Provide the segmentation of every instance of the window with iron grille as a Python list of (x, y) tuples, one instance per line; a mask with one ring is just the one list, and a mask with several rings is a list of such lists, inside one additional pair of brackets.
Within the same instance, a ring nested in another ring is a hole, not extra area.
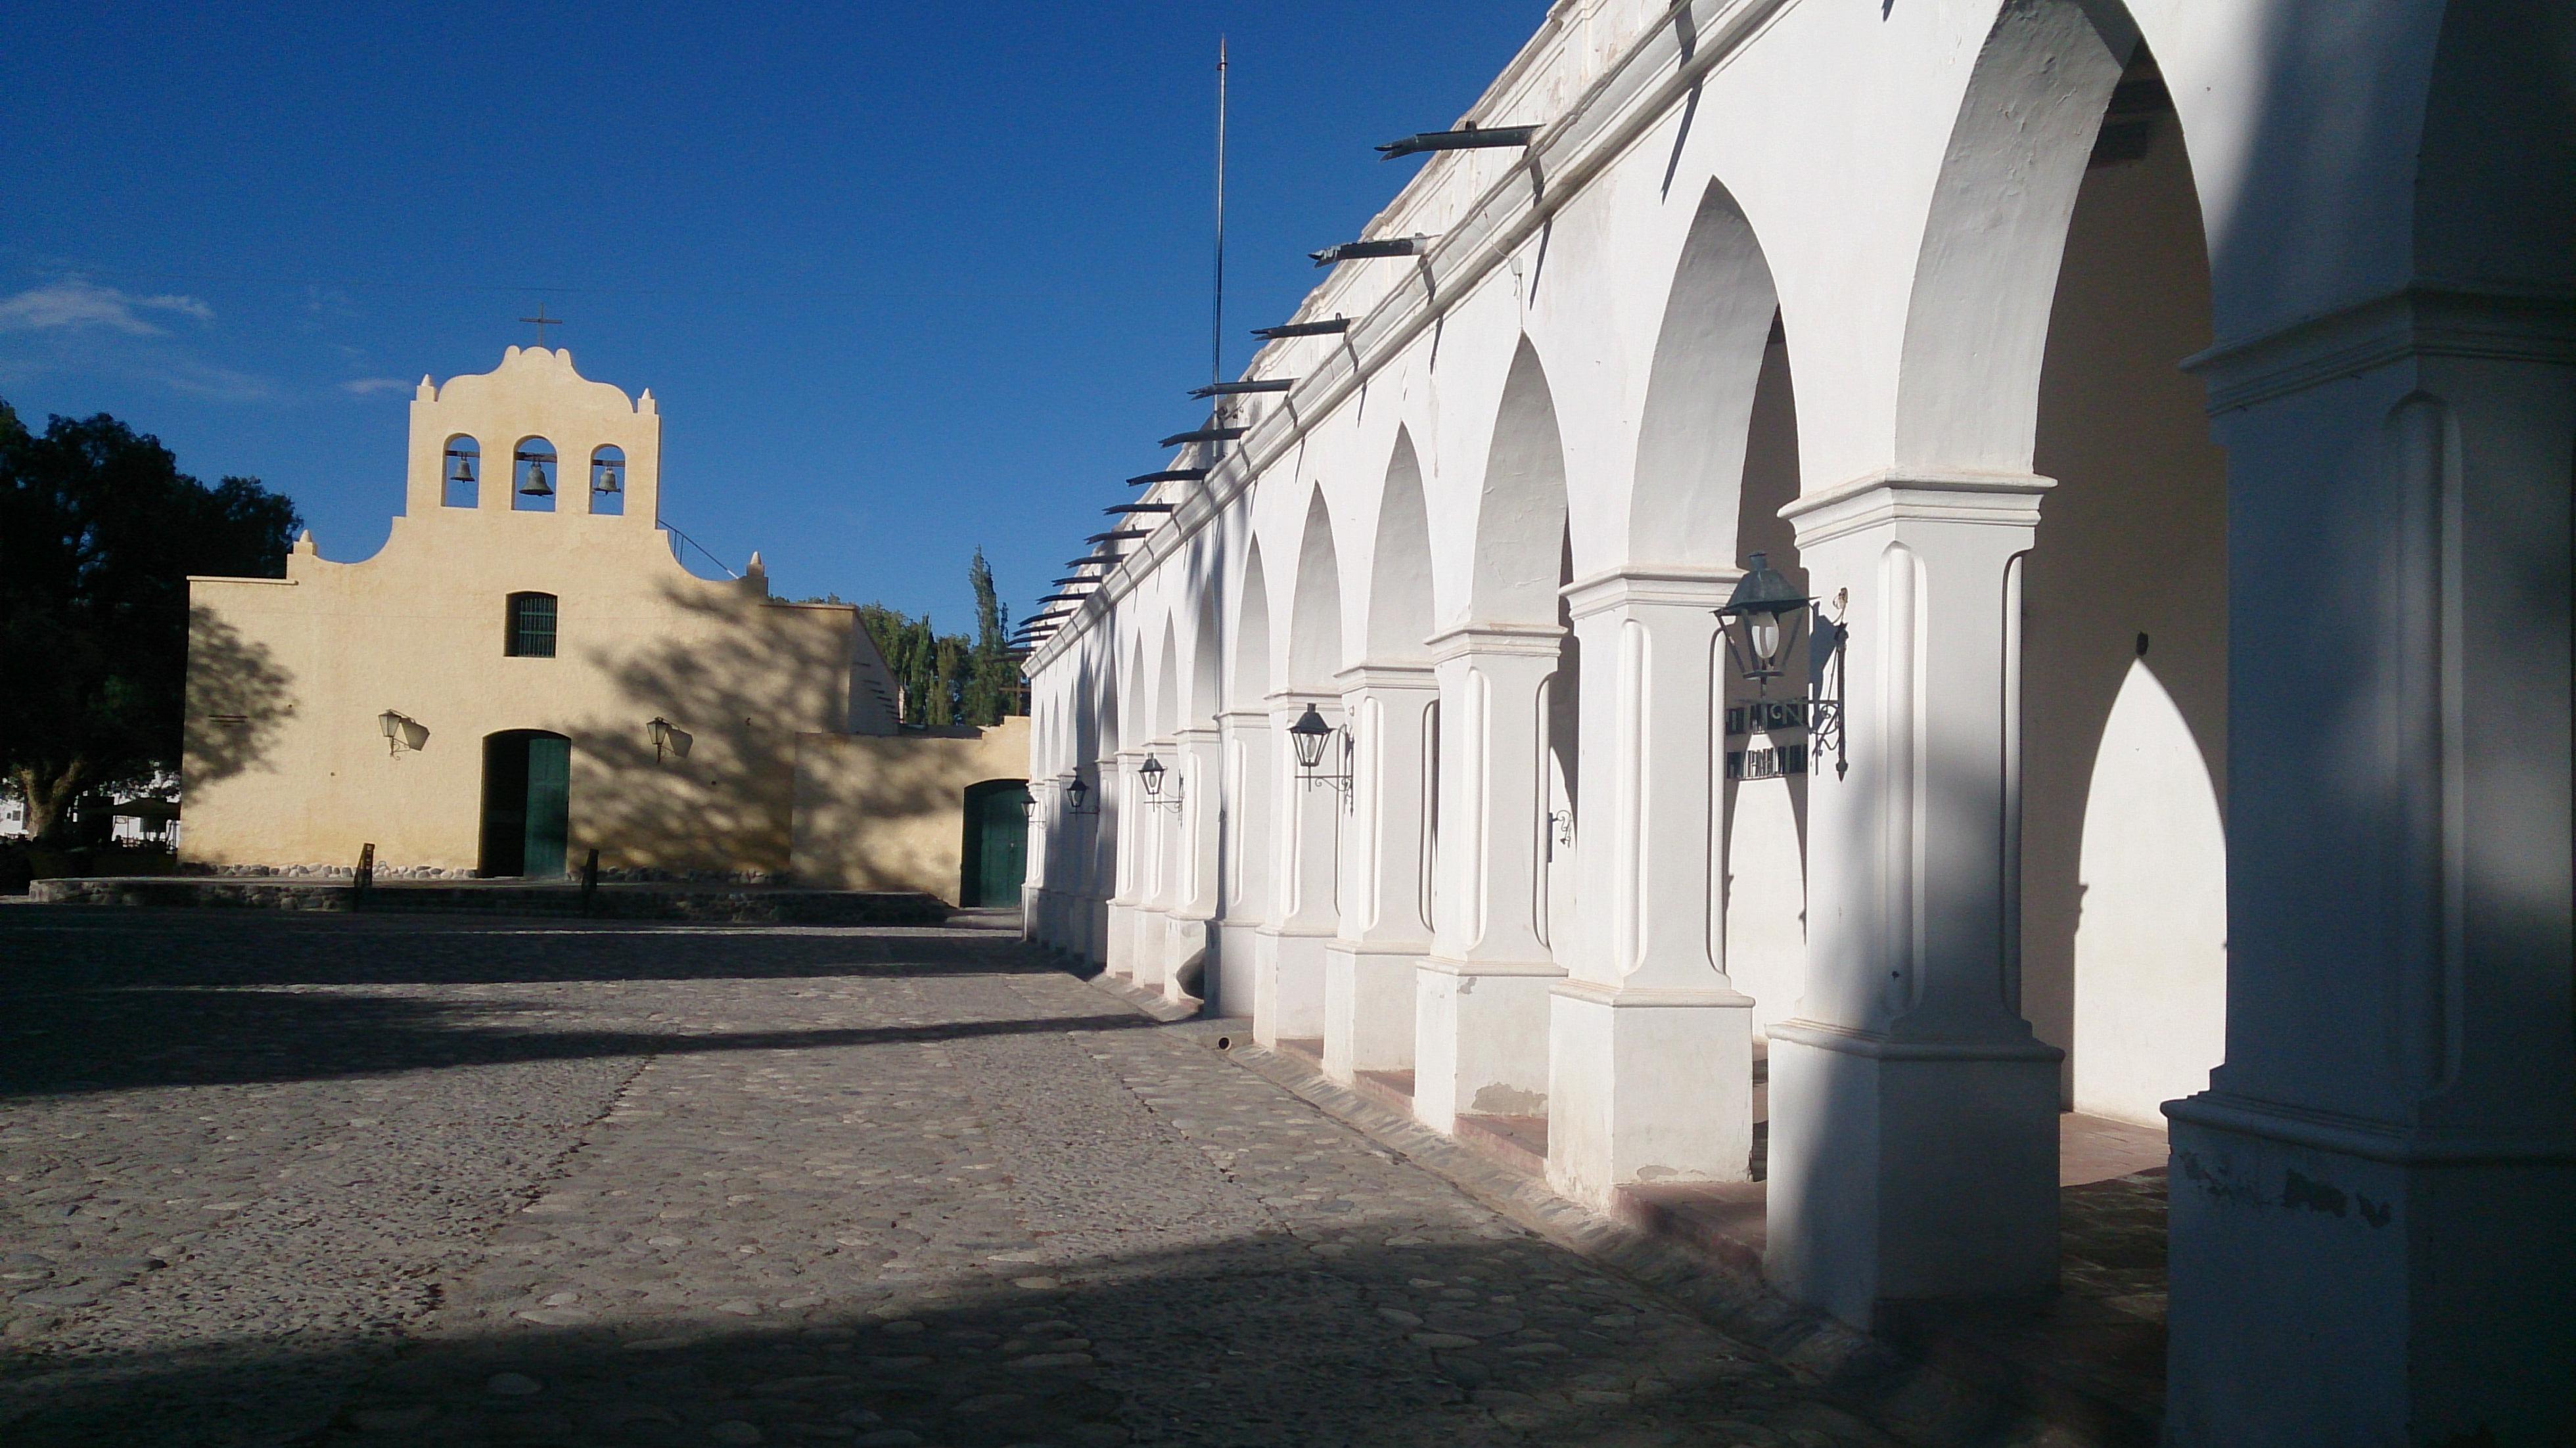
[(506, 654), (516, 657), (554, 657), (556, 653), (557, 618), (557, 597), (547, 593), (525, 592), (511, 594), (508, 599), (508, 626), (505, 641)]

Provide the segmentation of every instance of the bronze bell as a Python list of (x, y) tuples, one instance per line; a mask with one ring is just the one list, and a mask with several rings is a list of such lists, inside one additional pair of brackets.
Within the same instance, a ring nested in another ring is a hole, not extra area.
[(529, 460), (528, 481), (519, 490), (521, 494), (531, 496), (552, 496), (553, 490), (547, 480), (544, 468), (544, 459), (533, 458)]

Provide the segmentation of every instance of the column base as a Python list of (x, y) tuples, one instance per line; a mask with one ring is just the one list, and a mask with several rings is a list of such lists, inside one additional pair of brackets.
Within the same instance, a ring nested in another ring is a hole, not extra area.
[(2329, 1122), (2206, 1094), (2167, 1104), (2171, 1127), (2168, 1444), (2257, 1448), (2318, 1443), (2558, 1444), (2576, 1441), (2576, 1400), (2567, 1375), (2576, 1358), (2576, 1151), (2468, 1143), (2434, 1145), (2367, 1123)]
[(1217, 931), (1211, 918), (1174, 911), (1166, 919), (1167, 938), (1162, 991), (1165, 1000), (1176, 1003), (1195, 998), (1206, 1004), (1213, 986)]
[(1382, 944), (1336, 939), (1327, 944), (1324, 954), (1324, 1069), (1329, 1078), (1349, 1084), (1360, 1070), (1411, 1070), (1415, 1060), (1415, 972), (1428, 946), (1421, 944)]
[(1167, 969), (1166, 963), (1170, 940), (1168, 907), (1138, 905), (1131, 912), (1132, 953), (1127, 978), (1138, 988), (1158, 994), (1162, 991)]
[(1281, 1038), (1306, 1039), (1322, 1037), (1324, 1028), (1323, 953), (1328, 934), (1300, 934), (1265, 926), (1256, 933), (1253, 1013), (1255, 1042), (1265, 1047), (1275, 1047)]
[(1442, 1133), (1454, 1132), (1459, 1115), (1537, 1116), (1548, 1111), (1549, 989), (1565, 975), (1553, 962), (1459, 962), (1430, 957), (1416, 969), (1416, 1116)]
[(1553, 1191), (1605, 1212), (1622, 1185), (1749, 1181), (1752, 1140), (1752, 998), (1730, 989), (1681, 990), (1617, 989), (1566, 979), (1550, 990), (1548, 1180)]
[(1259, 950), (1259, 924), (1224, 920), (1216, 924), (1216, 954), (1212, 974), (1214, 995), (1202, 994), (1210, 1014), (1249, 1019), (1254, 1013)]
[(1135, 970), (1137, 908), (1133, 903), (1112, 898), (1104, 904), (1106, 931), (1102, 963), (1105, 973), (1114, 978), (1123, 980), (1132, 978)]
[(1084, 897), (1078, 900), (1074, 916), (1076, 931), (1072, 947), (1077, 957), (1086, 965), (1095, 968), (1104, 968), (1107, 960), (1107, 942), (1108, 930), (1106, 901), (1092, 897)]
[(1788, 1297), (1867, 1329), (1885, 1301), (2036, 1296), (2054, 1289), (2058, 1264), (2058, 1122), (2060, 1051), (2036, 1040), (1918, 1041), (1865, 1035), (1804, 1020), (1778, 1024), (1771, 1029), (1766, 1272)]

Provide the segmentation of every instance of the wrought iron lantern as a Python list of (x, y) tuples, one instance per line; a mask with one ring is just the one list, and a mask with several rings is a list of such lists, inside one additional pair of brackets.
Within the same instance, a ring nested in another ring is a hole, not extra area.
[(381, 733), (388, 743), (389, 756), (404, 750), (417, 752), (425, 746), (429, 733), (425, 726), (394, 710), (387, 710), (380, 713), (378, 720)]
[(1813, 757), (1832, 750), (1838, 779), (1848, 773), (1843, 734), (1843, 648), (1849, 629), (1839, 616), (1848, 594), (1838, 592), (1832, 617), (1768, 563), (1766, 554), (1757, 551), (1726, 605), (1715, 612), (1725, 622), (1729, 651), (1739, 674), (1767, 698), (1770, 681), (1788, 673), (1788, 662), (1803, 633), (1808, 641), (1804, 719), (1809, 735), (1808, 754)]
[(659, 715), (647, 722), (647, 732), (655, 750), (657, 765), (666, 757), (687, 758), (694, 741), (692, 735)]
[(1065, 814), (1073, 816), (1094, 815), (1098, 813), (1097, 806), (1086, 807), (1090, 792), (1088, 784), (1077, 771), (1065, 775), (1060, 787), (1066, 802)]
[(1137, 770), (1144, 790), (1148, 807), (1178, 810), (1184, 806), (1183, 782), (1175, 775), (1172, 779), (1173, 791), (1167, 799), (1163, 794), (1163, 785), (1169, 770), (1156, 756), (1149, 753)]
[(1767, 694), (1768, 681), (1784, 673), (1784, 664), (1808, 616), (1811, 601), (1777, 570), (1770, 567), (1764, 552), (1751, 555), (1750, 566), (1717, 616), (1726, 621), (1730, 652), (1740, 674)]
[[(1356, 741), (1348, 728), (1327, 723), (1314, 705), (1310, 704), (1289, 728), (1290, 743), (1299, 768), (1300, 778), (1308, 788), (1329, 785), (1341, 791), (1345, 798), (1345, 808), (1349, 808), (1354, 776), (1352, 764)], [(1337, 741), (1340, 755), (1338, 772), (1324, 772), (1322, 767), (1328, 747)]]

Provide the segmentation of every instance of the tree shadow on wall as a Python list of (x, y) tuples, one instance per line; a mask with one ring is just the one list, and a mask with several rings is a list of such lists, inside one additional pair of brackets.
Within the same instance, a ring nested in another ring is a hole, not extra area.
[(244, 637), (239, 630), (201, 605), (189, 608), (188, 665), (183, 733), (188, 787), (234, 778), (266, 758), (295, 702), (291, 692), (293, 677), (264, 645)]
[[(797, 734), (847, 727), (854, 616), (840, 610), (780, 604), (718, 585), (670, 583), (662, 587), (662, 607), (685, 620), (674, 635), (632, 653), (595, 652), (591, 661), (609, 675), (625, 707), (577, 727), (572, 852), (597, 846), (606, 865), (677, 873), (784, 874), (789, 865)], [(686, 755), (657, 746), (647, 726), (658, 717), (689, 736)]]

